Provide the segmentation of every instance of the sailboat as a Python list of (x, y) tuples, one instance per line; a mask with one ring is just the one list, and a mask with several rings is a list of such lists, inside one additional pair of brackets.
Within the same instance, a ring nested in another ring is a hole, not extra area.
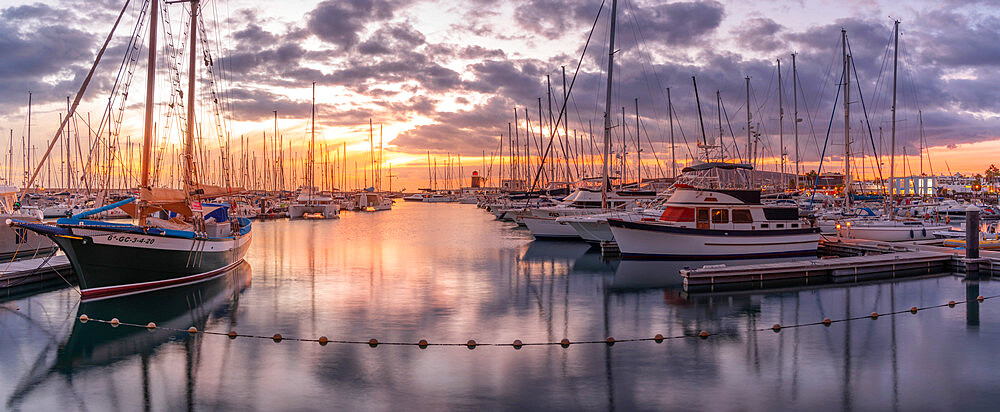
[[(67, 255), (79, 280), (80, 291), (83, 299), (92, 299), (172, 287), (208, 279), (222, 274), (241, 263), (251, 243), (251, 221), (245, 218), (229, 218), (230, 204), (210, 203), (202, 201), (238, 193), (240, 189), (198, 183), (194, 154), (195, 116), (195, 89), (199, 0), (191, 0), (190, 38), (186, 128), (184, 146), (183, 189), (150, 187), (153, 121), (158, 0), (149, 1), (150, 29), (141, 177), (138, 197), (133, 197), (57, 220), (55, 224), (40, 223), (17, 219), (8, 219), (5, 223), (14, 228), (23, 228), (45, 236), (54, 241)], [(121, 208), (138, 220), (137, 224), (103, 222), (89, 219), (113, 208)], [(87, 85), (85, 80), (68, 119), (72, 115)], [(26, 187), (31, 187), (34, 174)], [(56, 143), (54, 138), (48, 150)]]
[(320, 219), (334, 219), (339, 218), (340, 205), (330, 193), (318, 192), (314, 186), (315, 162), (315, 81), (312, 86), (312, 104), (311, 137), (307, 167), (306, 186), (302, 188), (294, 203), (289, 206), (289, 219), (315, 218)]
[[(894, 21), (894, 40), (891, 124), (889, 198), (883, 218), (866, 219), (860, 218), (847, 220), (836, 226), (837, 236), (880, 241), (906, 241), (935, 239), (935, 232), (948, 230), (951, 226), (930, 223), (917, 219), (899, 219), (896, 215), (894, 162), (895, 158), (897, 77), (898, 58), (899, 21)], [(846, 50), (846, 32), (842, 31), (844, 45), (844, 91), (846, 156), (845, 189), (845, 210), (849, 210), (851, 195), (850, 170), (849, 95), (851, 59)]]

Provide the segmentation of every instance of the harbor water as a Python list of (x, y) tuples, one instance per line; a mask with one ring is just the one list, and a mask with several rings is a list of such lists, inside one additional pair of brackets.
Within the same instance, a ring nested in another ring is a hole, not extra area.
[[(455, 409), (600, 410), (924, 410), (993, 409), (1000, 400), (1000, 359), (996, 355), (1000, 334), (1000, 298), (976, 302), (975, 297), (1000, 295), (1000, 283), (989, 280), (972, 281), (950, 274), (887, 281), (706, 294), (685, 294), (678, 269), (717, 262), (610, 261), (582, 242), (533, 241), (527, 231), (497, 220), (474, 205), (398, 202), (391, 212), (343, 213), (338, 220), (255, 222), (251, 249), (244, 264), (224, 276), (194, 285), (81, 304), (77, 289), (66, 286), (0, 301), (0, 410), (451, 410)], [(513, 347), (484, 345), (520, 340), (526, 343), (602, 341), (611, 336), (620, 342)], [(85, 313), (91, 319), (158, 325), (157, 330), (77, 319)], [(964, 303), (872, 318), (867, 315), (941, 305), (952, 300)], [(321, 335), (333, 341), (382, 342), (374, 347), (365, 343), (316, 343), (289, 338), (317, 339)], [(389, 345), (385, 342), (415, 343), (422, 339), (456, 346)], [(669, 339), (621, 342), (660, 334)], [(815, 322), (865, 317), (824, 326)], [(772, 325), (810, 325), (771, 331)], [(220, 334), (183, 332), (189, 327)], [(471, 350), (464, 344), (471, 339), (481, 344)], [(280, 343), (269, 338), (278, 332), (285, 338)], [(231, 330), (242, 336), (232, 339), (224, 335)]]

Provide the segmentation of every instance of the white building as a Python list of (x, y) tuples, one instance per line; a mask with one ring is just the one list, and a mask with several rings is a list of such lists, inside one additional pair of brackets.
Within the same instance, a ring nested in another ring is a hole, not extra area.
[(921, 196), (925, 195), (932, 196), (936, 195), (940, 189), (944, 189), (952, 193), (972, 193), (975, 181), (975, 177), (967, 177), (960, 174), (955, 175), (929, 176), (918, 176), (900, 177), (894, 179), (894, 194), (908, 196)]

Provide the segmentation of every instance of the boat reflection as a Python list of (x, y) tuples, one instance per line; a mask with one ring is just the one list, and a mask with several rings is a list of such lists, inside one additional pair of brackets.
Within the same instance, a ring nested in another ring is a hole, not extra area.
[[(183, 341), (185, 356), (188, 360), (188, 382), (194, 382), (194, 357), (200, 345), (202, 335), (190, 335), (185, 330), (192, 325), (203, 331), (211, 319), (224, 319), (233, 323), (240, 295), (251, 284), (251, 267), (245, 262), (221, 276), (202, 282), (158, 291), (80, 303), (69, 336), (57, 349), (54, 360), (50, 360), (50, 352), (46, 351), (34, 362), (35, 367), (21, 379), (6, 404), (7, 408), (16, 409), (35, 388), (44, 387), (51, 380), (73, 381), (73, 376), (83, 375), (92, 370), (112, 366), (140, 358), (145, 405), (149, 407), (149, 360), (163, 344), (173, 341)], [(77, 320), (84, 313), (90, 318), (107, 320), (117, 318), (124, 323), (147, 324), (151, 321), (157, 325), (156, 329), (139, 328), (128, 326), (113, 327), (109, 324), (94, 322), (83, 323)], [(188, 405), (192, 404), (192, 386), (188, 385)]]
[(186, 336), (186, 332), (171, 331), (164, 328), (185, 330), (192, 325), (202, 331), (211, 316), (222, 317), (237, 305), (239, 294), (251, 284), (251, 266), (245, 262), (226, 274), (204, 282), (153, 292), (96, 301), (81, 302), (76, 318), (84, 314), (93, 319), (108, 319), (117, 318), (122, 322), (141, 324), (155, 323), (159, 328), (152, 330), (146, 330), (133, 327), (112, 327), (108, 325), (76, 322), (68, 340), (58, 353), (57, 367), (69, 370), (91, 365), (104, 365), (142, 353), (147, 353), (173, 338)]
[(637, 260), (625, 259), (621, 261), (616, 270), (613, 281), (610, 287), (615, 290), (662, 288), (683, 288), (683, 279), (680, 274), (681, 270), (698, 268), (708, 265), (724, 265), (731, 266), (809, 260), (809, 257), (796, 257), (798, 258), (719, 260), (715, 261), (695, 260), (688, 261), (678, 260)]

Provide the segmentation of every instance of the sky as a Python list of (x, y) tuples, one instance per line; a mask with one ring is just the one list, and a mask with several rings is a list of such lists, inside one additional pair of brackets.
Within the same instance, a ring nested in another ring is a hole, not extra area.
[[(370, 177), (361, 178), (370, 161), (369, 119), (377, 147), (380, 133), (383, 142), (382, 187), (387, 188), (390, 163), (394, 190), (428, 185), (428, 152), (439, 175), (499, 174), (500, 135), (507, 152), (509, 122), (523, 147), (528, 112), (535, 156), (548, 139), (538, 142), (539, 101), (545, 118), (549, 118), (547, 75), (551, 83), (553, 119), (558, 117), (563, 98), (563, 66), (572, 89), (567, 109), (574, 177), (590, 174), (590, 152), (601, 151), (611, 0), (473, 0), (462, 2), (419, 0), (264, 1), (254, 0), (209, 0), (202, 5), (212, 73), (199, 55), (199, 119), (204, 137), (215, 125), (214, 99), (219, 98), (221, 123), (230, 133), (231, 174), (252, 185), (263, 171), (264, 137), (273, 134), (275, 110), (289, 164), (301, 159), (309, 141), (312, 85), (316, 85), (316, 131), (320, 161), (343, 158), (334, 148), (346, 147), (345, 187), (362, 186)], [(708, 145), (718, 145), (721, 116), (724, 152), (709, 156), (747, 160), (747, 76), (750, 80), (751, 127), (756, 133), (755, 163), (759, 169), (778, 170), (782, 151), (790, 173), (797, 156), (805, 170), (821, 170), (842, 171), (844, 151), (841, 30), (846, 30), (853, 60), (850, 106), (853, 167), (871, 177), (878, 168), (872, 151), (878, 152), (885, 170), (891, 147), (897, 152), (896, 173), (982, 173), (1000, 151), (1000, 89), (995, 86), (1000, 70), (1000, 2), (994, 0), (878, 1), (673, 1), (623, 0), (618, 2), (612, 101), (613, 153), (625, 155), (634, 171), (637, 139), (645, 176), (671, 175), (670, 132), (666, 88), (670, 88), (675, 124), (674, 152), (679, 167), (706, 156), (694, 142), (703, 138), (692, 80), (696, 78)], [(70, 95), (74, 97), (125, 0), (4, 1), (0, 1), (0, 128), (13, 136), (14, 176), (23, 174), (22, 136), (27, 134), (27, 97), (32, 93), (33, 164), (55, 132)], [(147, 51), (139, 47), (133, 76), (119, 74), (142, 2), (135, 0), (128, 8), (79, 110), (73, 133), (86, 134), (81, 118), (91, 115), (96, 129), (113, 89), (124, 97), (121, 125), (119, 139), (136, 143), (141, 137)], [(169, 116), (175, 81), (185, 85), (187, 72), (170, 66), (184, 61), (185, 5), (166, 5), (159, 36), (155, 106), (159, 146), (180, 142), (176, 117)], [(900, 20), (895, 147), (891, 145), (892, 37), (894, 20)], [(799, 148), (796, 156), (792, 105), (799, 97)], [(70, 156), (76, 168), (90, 155), (86, 144)], [(776, 59), (781, 59), (781, 97), (784, 115), (780, 117)], [(211, 154), (224, 141), (206, 136), (202, 143)], [(134, 170), (137, 154), (116, 159), (125, 169)], [(791, 54), (796, 53), (797, 93), (793, 93)], [(159, 163), (166, 174), (172, 148)], [(635, 136), (637, 104), (641, 134)], [(556, 140), (556, 156), (565, 156)], [(443, 168), (449, 157), (456, 166)], [(63, 167), (59, 156), (52, 167)]]

